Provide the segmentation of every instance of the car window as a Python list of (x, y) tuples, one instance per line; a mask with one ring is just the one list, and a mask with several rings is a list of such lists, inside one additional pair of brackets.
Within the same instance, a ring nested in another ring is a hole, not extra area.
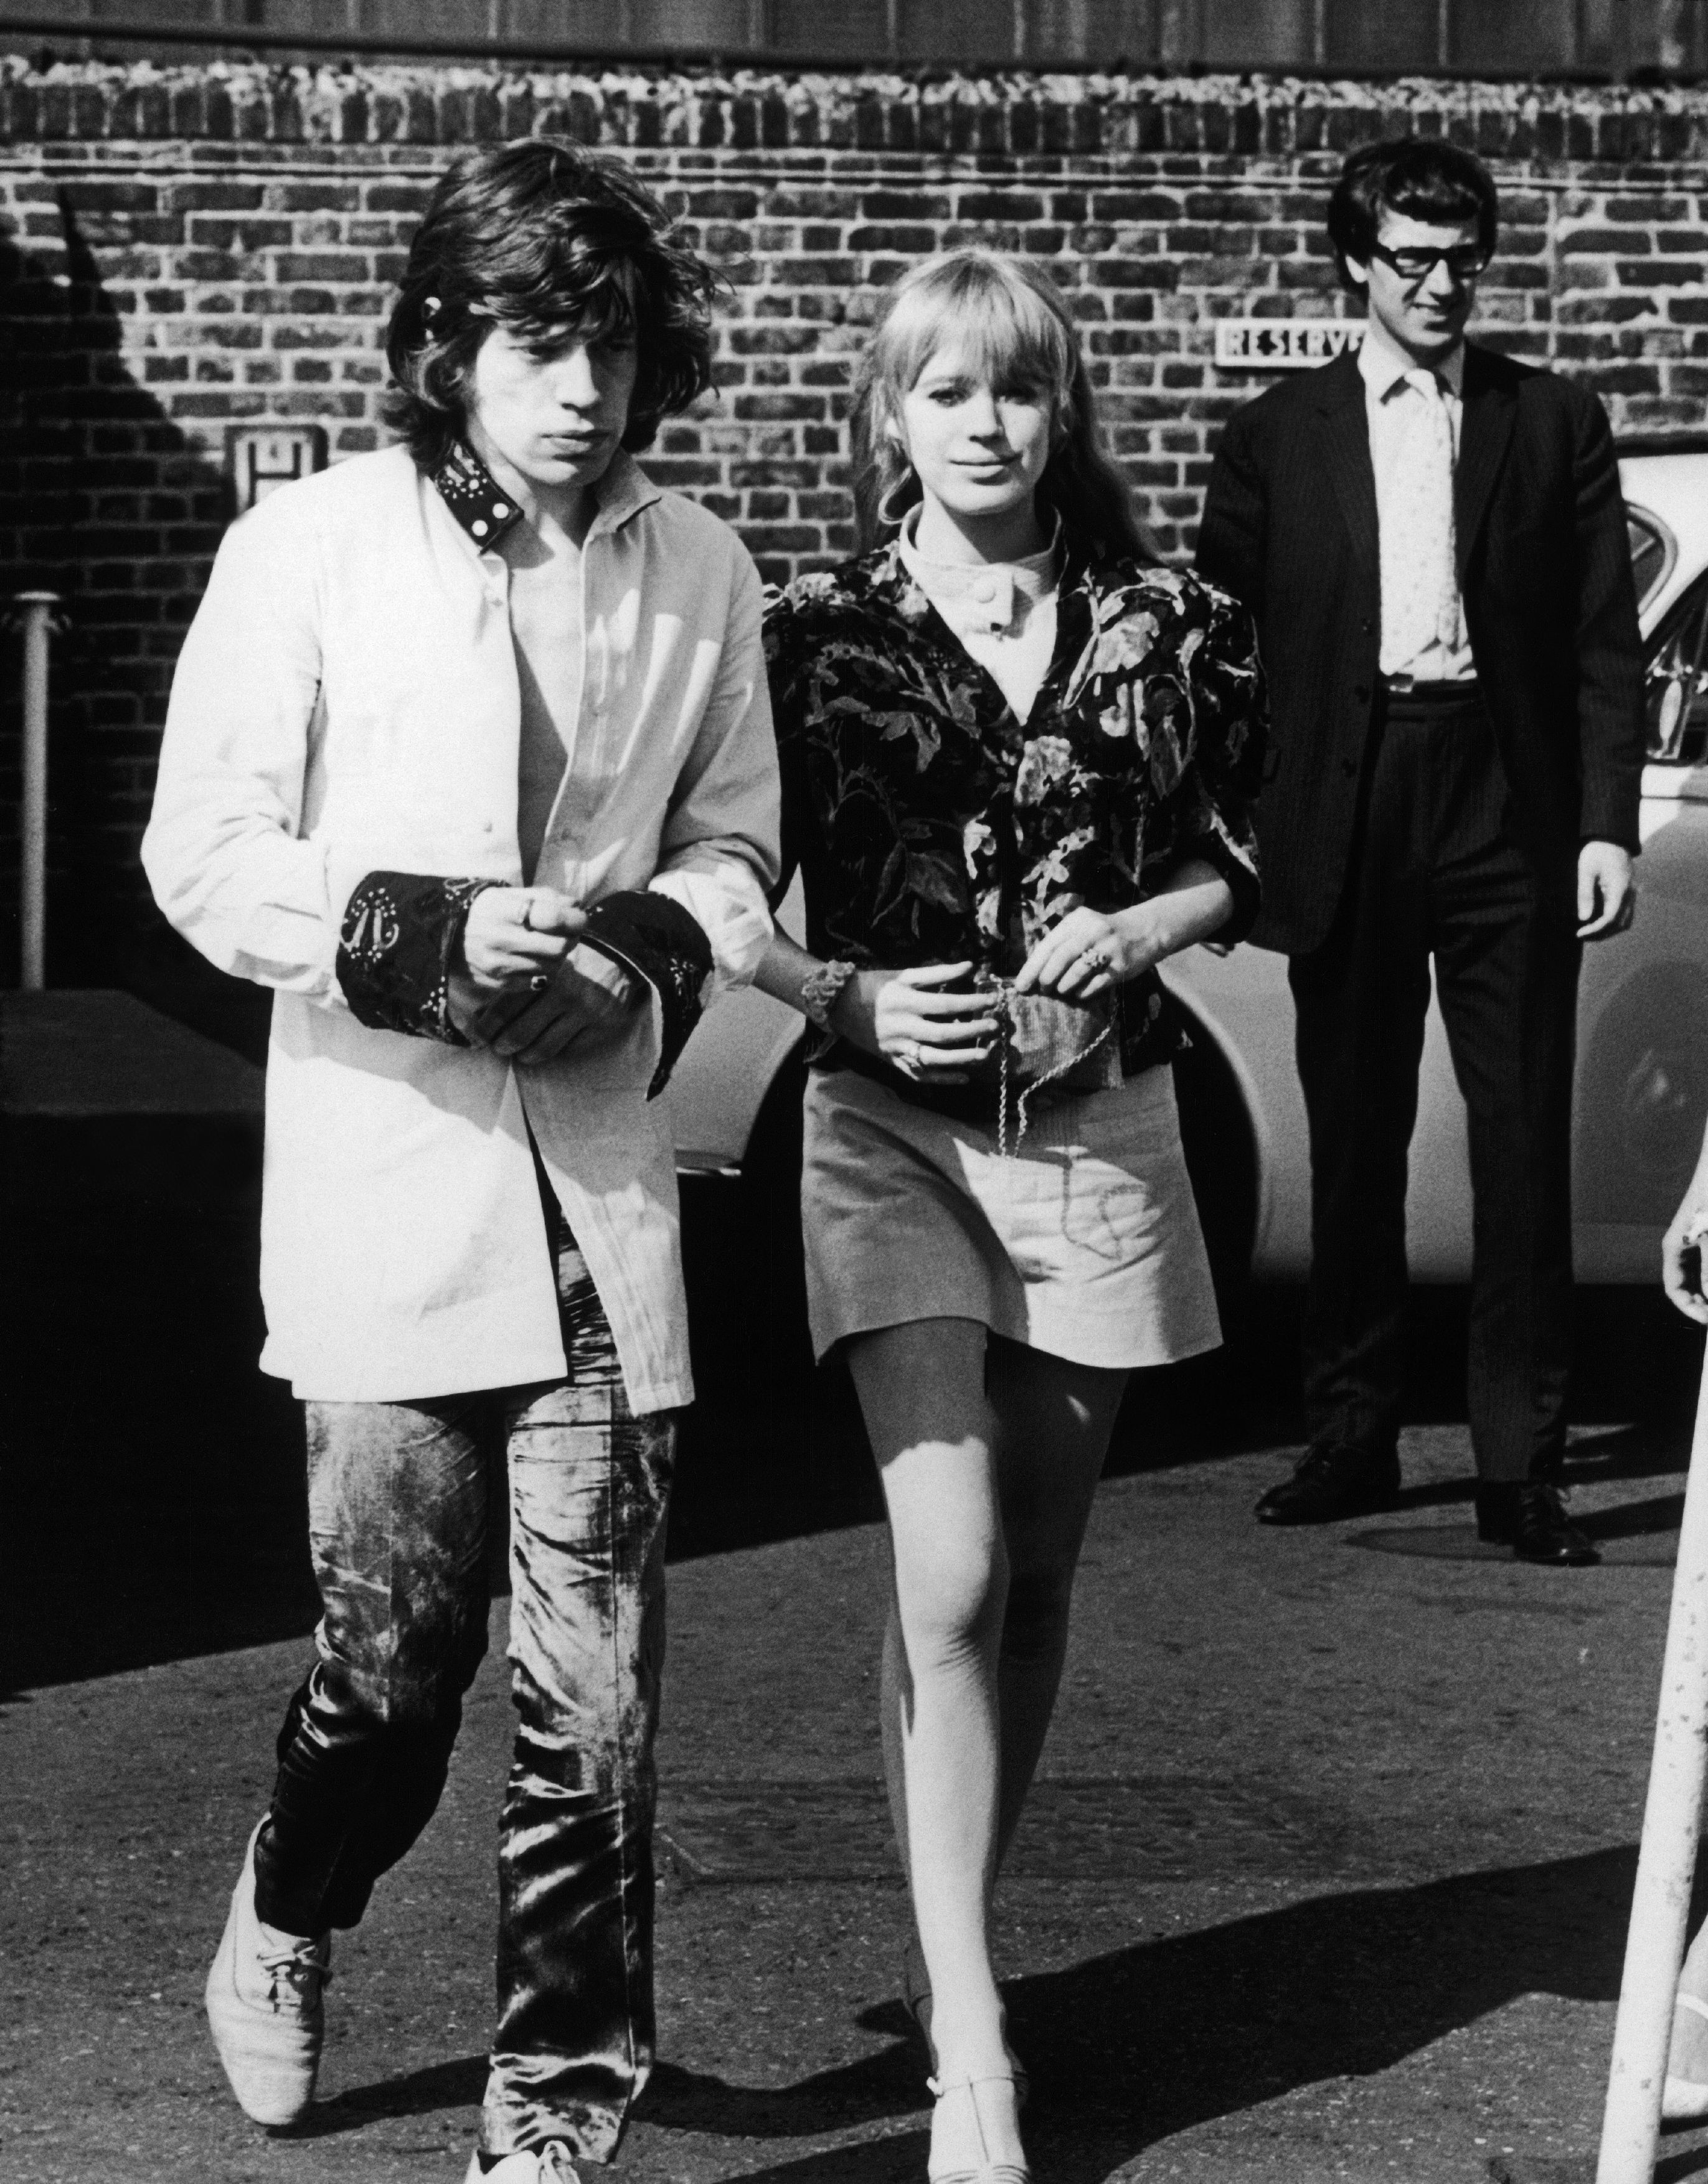
[(1653, 595), (1669, 572), (1677, 553), (1666, 527), (1646, 510), (1627, 506), (1627, 531), (1639, 610)]
[(1646, 681), (1648, 734), (1647, 755), (1660, 762), (1701, 764), (1708, 752), (1708, 573), (1697, 579), (1661, 623), (1650, 646)]

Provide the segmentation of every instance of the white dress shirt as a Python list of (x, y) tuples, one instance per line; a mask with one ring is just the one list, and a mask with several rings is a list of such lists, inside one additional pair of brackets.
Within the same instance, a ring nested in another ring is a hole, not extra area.
[[(1476, 677), (1456, 580), (1448, 578), (1451, 597), (1457, 608), (1456, 630), (1419, 642), (1414, 628), (1403, 632), (1393, 607), (1402, 586), (1415, 582), (1420, 554), (1436, 543), (1418, 537), (1419, 486), (1410, 469), (1420, 442), (1420, 410), (1428, 398), (1408, 376), (1424, 370), (1393, 343), (1372, 318), (1359, 353), (1359, 368), (1365, 382), (1370, 453), (1376, 486), (1382, 572), (1383, 616), (1380, 668), (1384, 676), (1400, 682), (1470, 681)], [(1450, 432), (1452, 463), (1455, 470), (1462, 432), (1465, 352), (1463, 343), (1432, 370)], [(1446, 511), (1446, 552), (1454, 552), (1449, 477)]]
[[(632, 1407), (659, 1411), (691, 1400), (673, 1146), (661, 1107), (645, 1099), (659, 1045), (658, 1006), (592, 1057), (519, 1069), (494, 1053), (365, 1027), (349, 1012), (334, 971), (343, 911), (357, 883), (375, 869), (521, 883), (517, 827), (520, 696), (504, 556), (466, 528), (402, 448), (355, 459), (271, 495), (229, 531), (177, 665), (143, 864), (166, 916), (216, 966), (276, 989), (268, 1075), (261, 1278), (269, 1329), (262, 1364), (317, 1400), (405, 1400), (555, 1379), (565, 1372), (553, 1273), (527, 1139), (531, 1129), (610, 1318)], [(772, 932), (763, 891), (777, 875), (777, 771), (760, 637), (761, 581), (728, 527), (620, 458), (603, 482), (580, 566), (583, 657), (571, 753), (533, 878), (583, 900), (649, 886), (676, 900), (705, 929), (721, 984), (749, 980)]]

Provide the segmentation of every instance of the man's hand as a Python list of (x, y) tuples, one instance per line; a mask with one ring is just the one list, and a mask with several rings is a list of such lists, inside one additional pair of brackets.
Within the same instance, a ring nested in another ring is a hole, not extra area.
[(474, 1044), (488, 1044), (490, 1034), (483, 1021), (494, 1002), (508, 998), (519, 1009), (532, 993), (544, 992), (553, 972), (562, 962), (587, 922), (585, 912), (572, 900), (550, 888), (488, 888), (473, 900), (464, 927), (461, 962), (451, 967), (447, 1012), (457, 1029)]
[(508, 989), (561, 961), (587, 924), (586, 913), (568, 897), (550, 888), (488, 888), (477, 895), (470, 907), (463, 934), (463, 968), (477, 989), (488, 994)]
[(520, 1066), (532, 1067), (559, 1058), (572, 1045), (600, 1045), (624, 1033), (650, 989), (622, 967), (591, 947), (579, 947), (546, 976), (544, 991), (536, 992), (537, 976), (521, 994), (507, 990), (480, 1009), (467, 1035)]
[(1577, 869), (1577, 937), (1583, 941), (1600, 940), (1627, 930), (1632, 923), (1636, 901), (1633, 856), (1623, 846), (1604, 840), (1589, 840), (1580, 848)]
[(1694, 1179), (1664, 1235), (1662, 1245), (1662, 1278), (1668, 1298), (1682, 1312), (1700, 1323), (1708, 1324), (1708, 1299), (1703, 1292), (1702, 1239), (1708, 1228), (1708, 1190), (1700, 1178)]
[(1708, 1296), (1704, 1296), (1702, 1240), (1708, 1233), (1708, 1131), (1706, 1129), (1694, 1172), (1662, 1240), (1662, 1274), (1667, 1296), (1680, 1311), (1700, 1323), (1708, 1324)]

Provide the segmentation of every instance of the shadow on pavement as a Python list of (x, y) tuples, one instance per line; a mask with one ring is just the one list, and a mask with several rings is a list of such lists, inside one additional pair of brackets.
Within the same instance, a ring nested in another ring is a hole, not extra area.
[[(1604, 1553), (1604, 1560), (1623, 1566), (1637, 1564), (1670, 1568), (1676, 1560), (1676, 1538), (1683, 1519), (1683, 1492), (1651, 1497), (1599, 1510), (1571, 1509), (1571, 1520)], [(1504, 1562), (1510, 1558), (1510, 1547), (1480, 1539), (1473, 1521), (1460, 1524), (1368, 1529), (1347, 1535), (1347, 1544), (1365, 1550), (1426, 1560)], [(1468, 1480), (1401, 1496), (1398, 1507), (1404, 1508), (1471, 1500), (1475, 1489)], [(1640, 1476), (1649, 1477), (1658, 1471), (1684, 1468), (1688, 1448), (1677, 1446), (1649, 1450)], [(1604, 1478), (1619, 1474), (1605, 1472), (1594, 1475)]]
[(349, 2089), (332, 2098), (315, 2102), (304, 2122), (280, 2137), (293, 2142), (341, 2135), (361, 2129), (377, 2120), (479, 2107), (490, 2068), (485, 2052), (428, 2066), (372, 2086)]
[[(1034, 2077), (1028, 2146), (1040, 2170), (1070, 2184), (1096, 2184), (1154, 2142), (1325, 2080), (1378, 2073), (1527, 1994), (1605, 2003), (1616, 1996), (1636, 1853), (1623, 1847), (1533, 1865), (1323, 1896), (1199, 1931), (1141, 1944), (1006, 1984), (1011, 2034)], [(889, 2124), (918, 2112), (924, 2062), (899, 2000), (886, 2000), (860, 2014), (863, 2031), (896, 2036), (893, 2044), (857, 2062), (774, 2088), (744, 2086), (661, 2062), (637, 2109), (637, 2120), (658, 2129), (728, 2139), (788, 2140)], [(351, 2131), (379, 2117), (395, 2118), (472, 2104), (482, 2093), (486, 2059), (470, 2055), (344, 2093), (316, 2110), (312, 2135)], [(895, 2159), (917, 2164), (918, 2134), (910, 2132), (746, 2171), (746, 2184), (868, 2184)]]
[(1682, 1520), (1684, 1494), (1680, 1492), (1618, 1506), (1616, 1509), (1583, 1513), (1579, 1521), (1582, 1529), (1598, 1542), (1641, 1536), (1664, 1535), (1678, 1531)]

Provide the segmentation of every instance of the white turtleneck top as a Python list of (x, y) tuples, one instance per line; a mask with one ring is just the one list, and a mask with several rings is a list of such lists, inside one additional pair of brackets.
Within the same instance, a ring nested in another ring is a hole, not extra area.
[(1018, 719), (1026, 721), (1049, 667), (1056, 638), (1060, 534), (1059, 519), (1051, 543), (1039, 554), (1013, 563), (946, 564), (924, 560), (913, 542), (919, 511), (917, 506), (907, 512), (899, 533), (898, 548), (903, 565), (970, 656), (990, 672)]

